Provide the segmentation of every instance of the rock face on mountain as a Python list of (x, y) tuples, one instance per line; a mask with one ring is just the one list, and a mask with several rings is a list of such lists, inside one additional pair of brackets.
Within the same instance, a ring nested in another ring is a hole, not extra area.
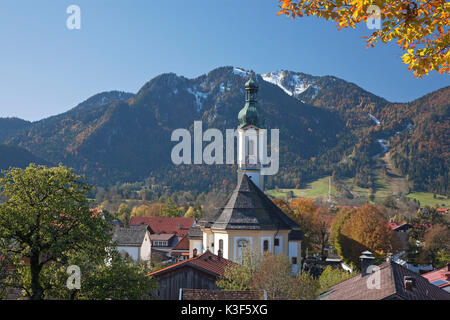
[[(244, 84), (250, 75), (250, 71), (232, 67), (221, 67), (194, 79), (190, 79), (171, 73), (159, 75), (147, 83), (135, 94), (115, 91), (98, 94), (65, 113), (33, 123), (23, 123), (21, 128), (4, 135), (8, 144), (18, 146), (51, 163), (63, 163), (86, 175), (93, 182), (100, 185), (141, 180), (150, 177), (160, 180), (176, 189), (189, 189), (204, 190), (211, 186), (235, 181), (233, 166), (184, 165), (174, 166), (170, 159), (171, 150), (176, 143), (170, 141), (172, 131), (179, 128), (192, 130), (194, 121), (202, 120), (204, 129), (215, 128), (223, 131), (238, 127), (237, 115), (244, 103)], [(355, 146), (360, 145), (360, 150), (368, 156), (379, 153), (377, 139), (390, 139), (393, 129), (410, 122), (414, 129), (417, 115), (411, 114), (398, 120), (398, 125), (392, 125), (387, 115), (394, 105), (346, 81), (331, 76), (319, 77), (288, 71), (280, 71), (254, 76), (259, 88), (258, 102), (268, 129), (280, 128), (280, 174), (268, 179), (268, 186), (282, 185), (294, 187), (309, 179), (334, 172), (344, 157), (354, 152)], [(444, 88), (436, 108), (429, 112), (431, 116), (442, 111), (441, 102), (448, 98), (449, 88)], [(380, 119), (380, 125), (376, 124), (371, 116)]]

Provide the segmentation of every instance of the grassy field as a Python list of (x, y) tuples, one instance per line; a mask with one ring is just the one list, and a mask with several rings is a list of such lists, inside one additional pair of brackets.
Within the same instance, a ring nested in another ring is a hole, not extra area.
[(450, 199), (447, 199), (445, 196), (441, 195), (436, 195), (436, 200), (434, 197), (433, 193), (421, 192), (415, 192), (407, 195), (407, 197), (411, 199), (415, 199), (419, 201), (421, 206), (429, 206), (433, 207), (437, 205), (440, 207), (450, 207)]
[[(325, 199), (328, 197), (329, 177), (324, 177), (307, 184), (305, 188), (299, 189), (277, 189), (267, 190), (266, 193), (274, 197), (282, 198), (286, 199), (287, 193), (292, 190), (294, 197), (305, 197), (314, 198), (321, 197)], [(331, 195), (334, 196), (338, 194), (332, 183), (331, 190)]]
[[(328, 199), (328, 185), (329, 177), (324, 177), (307, 184), (305, 188), (297, 189), (277, 189), (267, 190), (266, 193), (274, 197), (286, 199), (288, 191), (292, 191), (294, 197), (305, 197), (326, 200)], [(398, 179), (385, 178), (385, 176), (377, 173), (375, 181), (376, 182), (375, 197), (374, 203), (383, 203), (387, 196), (394, 196), (395, 199), (399, 190), (403, 191), (403, 187), (399, 188), (397, 184)], [(438, 195), (434, 198), (433, 193), (421, 192), (415, 192), (407, 195), (406, 197), (420, 201), (421, 207), (428, 205), (434, 207), (438, 204), (441, 207), (450, 207), (450, 199), (448, 199), (444, 196)], [(359, 187), (353, 184), (352, 179), (347, 179), (340, 181), (352, 195), (355, 202), (363, 203), (368, 201), (369, 189)], [(343, 195), (336, 191), (334, 184), (332, 183), (331, 190), (332, 202), (339, 204), (343, 199)]]

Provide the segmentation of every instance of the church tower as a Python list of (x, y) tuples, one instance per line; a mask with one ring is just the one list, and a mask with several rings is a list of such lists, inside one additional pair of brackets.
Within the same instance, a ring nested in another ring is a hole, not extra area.
[(239, 124), (238, 129), (238, 182), (241, 176), (245, 174), (262, 190), (264, 189), (264, 180), (261, 171), (263, 153), (264, 133), (260, 130), (264, 128), (264, 121), (257, 107), (257, 98), (258, 86), (252, 77), (245, 83), (245, 105), (238, 115)]

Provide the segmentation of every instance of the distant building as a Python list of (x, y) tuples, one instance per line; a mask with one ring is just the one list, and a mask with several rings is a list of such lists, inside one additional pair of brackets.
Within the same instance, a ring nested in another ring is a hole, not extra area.
[(426, 279), (432, 284), (450, 293), (450, 263), (448, 263), (444, 268), (436, 270), (423, 274), (421, 275)]
[(184, 236), (171, 250), (172, 262), (177, 262), (185, 260), (189, 258), (189, 241), (188, 236)]
[(142, 225), (148, 225), (150, 232), (150, 236), (152, 244), (152, 254), (157, 254), (164, 260), (170, 260), (174, 261), (171, 253), (173, 248), (176, 246), (181, 239), (187, 236), (190, 228), (196, 224), (195, 218), (173, 217), (132, 217), (130, 223), (131, 226)]
[(431, 284), (424, 278), (392, 261), (388, 261), (375, 268), (370, 268), (374, 259), (370, 252), (364, 252), (361, 257), (362, 265), (362, 273), (356, 276), (346, 280), (332, 287), (318, 298), (321, 300), (450, 300), (450, 294), (438, 287)]
[(148, 226), (144, 225), (138, 225), (136, 226), (131, 226), (128, 228), (116, 227), (113, 236), (113, 241), (117, 244), (117, 249), (120, 253), (128, 255), (132, 259), (137, 262), (146, 261), (150, 262), (151, 258), (151, 249), (150, 230)]
[(216, 255), (207, 250), (206, 252), (195, 257), (173, 264), (169, 266), (148, 274), (158, 280), (159, 288), (155, 293), (156, 299), (163, 300), (179, 300), (180, 289), (205, 289), (218, 290), (216, 283), (219, 277), (225, 275), (225, 268), (233, 264), (233, 262)]

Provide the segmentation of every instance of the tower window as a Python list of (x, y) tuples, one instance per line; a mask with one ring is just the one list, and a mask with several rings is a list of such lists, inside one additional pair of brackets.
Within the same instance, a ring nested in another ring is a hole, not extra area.
[(223, 241), (221, 238), (219, 241), (219, 249), (222, 253), (223, 251)]
[(279, 246), (280, 245), (279, 242), (279, 238), (275, 238), (274, 242), (274, 246)]
[(294, 264), (297, 264), (297, 257), (292, 257), (291, 261), (293, 265)]
[(254, 155), (254, 142), (253, 140), (249, 140), (248, 143), (248, 154), (251, 155), (249, 156)]

